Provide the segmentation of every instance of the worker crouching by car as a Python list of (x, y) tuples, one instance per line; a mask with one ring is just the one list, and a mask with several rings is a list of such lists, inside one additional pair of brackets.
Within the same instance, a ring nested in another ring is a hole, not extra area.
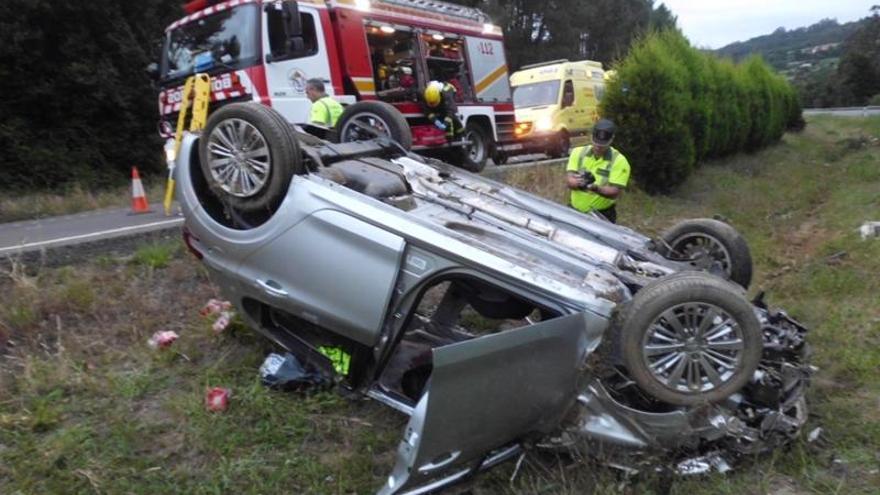
[(452, 141), (461, 136), (463, 132), (463, 126), (460, 120), (457, 116), (457, 106), (455, 102), (455, 96), (456, 90), (454, 86), (448, 83), (442, 83), (438, 81), (431, 81), (427, 86), (423, 94), (424, 112), (429, 121), (438, 128), (442, 130), (446, 133), (447, 140)]
[(593, 127), (592, 144), (572, 150), (567, 167), (567, 184), (571, 192), (571, 206), (577, 210), (586, 213), (596, 211), (613, 223), (617, 221), (616, 202), (627, 186), (630, 178), (630, 166), (625, 156), (611, 146), (615, 132), (615, 125), (609, 119), (602, 119)]

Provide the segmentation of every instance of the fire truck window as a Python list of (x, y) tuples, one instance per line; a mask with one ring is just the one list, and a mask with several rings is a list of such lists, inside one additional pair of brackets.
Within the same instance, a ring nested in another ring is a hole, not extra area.
[(571, 80), (567, 80), (564, 86), (562, 104), (562, 108), (566, 108), (574, 105), (575, 101), (575, 95), (573, 83)]
[(268, 35), (271, 53), (276, 59), (293, 58), (300, 58), (315, 55), (318, 51), (318, 46), (316, 29), (314, 16), (309, 13), (300, 13), (303, 33), (304, 50), (292, 56), (288, 52), (287, 40), (284, 28), (283, 15), (281, 11), (269, 10), (267, 20), (268, 28)]
[(367, 39), (371, 57), (376, 94), (382, 101), (399, 101), (412, 100), (416, 98), (420, 77), (417, 64), (417, 50), (414, 34), (406, 30), (389, 28), (388, 26), (367, 26)]

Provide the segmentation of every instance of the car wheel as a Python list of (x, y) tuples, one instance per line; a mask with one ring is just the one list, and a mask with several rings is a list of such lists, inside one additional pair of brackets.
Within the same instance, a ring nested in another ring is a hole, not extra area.
[(561, 131), (556, 142), (554, 147), (548, 152), (548, 156), (553, 159), (557, 159), (561, 158), (566, 157), (570, 154), (570, 139), (566, 131)]
[(412, 148), (412, 134), (409, 126), (404, 116), (393, 106), (387, 103), (376, 101), (362, 101), (349, 106), (344, 111), (337, 125), (337, 130), (339, 141), (344, 142), (361, 141), (373, 139), (377, 137), (386, 136), (394, 140), (408, 151)]
[(694, 269), (710, 270), (716, 265), (727, 278), (745, 288), (749, 287), (752, 277), (753, 265), (749, 247), (746, 241), (732, 226), (714, 219), (693, 219), (678, 223), (661, 236), (665, 246), (664, 256), (672, 260), (692, 262)]
[(654, 282), (642, 288), (617, 316), (618, 336), (622, 361), (629, 375), (642, 390), (656, 399), (674, 405), (687, 406), (723, 400), (746, 385), (756, 370), (762, 355), (763, 343), (760, 323), (741, 290), (728, 282), (701, 272), (683, 272)]
[(485, 169), (488, 160), (491, 147), (491, 140), (488, 133), (483, 126), (476, 124), (467, 124), (464, 134), (464, 140), (467, 144), (464, 147), (457, 149), (453, 155), (458, 155), (453, 164), (471, 172), (478, 173)]
[(272, 207), (285, 193), (292, 175), (305, 173), (297, 141), (289, 124), (278, 112), (261, 104), (248, 102), (229, 104), (214, 112), (208, 120), (199, 143), (201, 169), (211, 191), (224, 203), (243, 213), (248, 213)]

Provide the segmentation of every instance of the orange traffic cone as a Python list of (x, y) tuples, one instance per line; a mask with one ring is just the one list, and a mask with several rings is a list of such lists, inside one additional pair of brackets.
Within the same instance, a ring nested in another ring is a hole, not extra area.
[(138, 171), (136, 167), (132, 167), (132, 214), (149, 213), (150, 211), (144, 188)]

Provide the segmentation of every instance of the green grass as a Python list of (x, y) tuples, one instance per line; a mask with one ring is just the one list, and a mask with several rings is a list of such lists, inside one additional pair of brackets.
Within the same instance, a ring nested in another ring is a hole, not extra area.
[[(0, 224), (10, 222), (29, 220), (47, 217), (72, 214), (99, 209), (112, 208), (123, 208), (131, 206), (131, 184), (107, 189), (93, 190), (77, 184), (74, 184), (58, 191), (44, 192), (22, 192), (14, 190), (4, 190), (0, 187)], [(164, 183), (162, 177), (144, 182), (149, 203), (154, 209), (161, 208), (161, 202), (164, 192)]]
[[(105, 256), (68, 268), (0, 267), (0, 333), (16, 343), (0, 361), (0, 490), (1, 494), (84, 493), (313, 493), (326, 494), (371, 493), (386, 480), (406, 418), (371, 401), (347, 400), (333, 392), (307, 395), (271, 392), (258, 383), (257, 368), (271, 346), (238, 323), (218, 337), (197, 313), (204, 301), (217, 295), (203, 268), (175, 244), (144, 245), (128, 260)], [(880, 219), (880, 147), (869, 138), (880, 135), (880, 120), (815, 118), (803, 134), (786, 136), (784, 142), (763, 152), (706, 164), (671, 197), (650, 197), (632, 190), (621, 200), (621, 222), (650, 233), (658, 233), (681, 218), (719, 214), (728, 218), (750, 241), (756, 263), (754, 290), (767, 288), (769, 301), (785, 308), (812, 327), (810, 338), (820, 370), (809, 396), (814, 415), (808, 428), (823, 426), (828, 444), (797, 443), (768, 457), (758, 458), (729, 475), (672, 482), (672, 494), (876, 494), (880, 481), (877, 472), (880, 447), (880, 301), (880, 240), (862, 241), (855, 231), (863, 221)], [(474, 494), (661, 494), (665, 485), (659, 479), (625, 479), (611, 469), (531, 455), (511, 484), (512, 462), (479, 479)], [(511, 175), (508, 180), (563, 201), (562, 170), (548, 169)], [(204, 390), (217, 385), (232, 389), (230, 409), (222, 414), (204, 411)], [(149, 350), (146, 340), (158, 330), (174, 330), (182, 337), (169, 351)], [(850, 141), (866, 135), (868, 144), (851, 148)]]

